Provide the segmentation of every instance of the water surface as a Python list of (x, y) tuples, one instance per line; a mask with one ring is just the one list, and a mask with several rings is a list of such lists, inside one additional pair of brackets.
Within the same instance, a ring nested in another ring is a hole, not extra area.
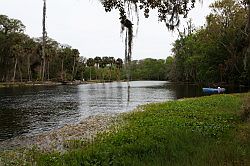
[(173, 100), (185, 97), (191, 97), (203, 95), (200, 87), (195, 85), (183, 85), (162, 81), (135, 81), (130, 83), (131, 87), (128, 92), (127, 83), (121, 82), (76, 85), (52, 86), (38, 86), (28, 87), (4, 88), (0, 89), (0, 141), (16, 137), (22, 135), (33, 135), (52, 130), (53, 129), (61, 127), (67, 124), (77, 123), (82, 120), (90, 116), (101, 115), (112, 115), (133, 110), (136, 106), (147, 103)]

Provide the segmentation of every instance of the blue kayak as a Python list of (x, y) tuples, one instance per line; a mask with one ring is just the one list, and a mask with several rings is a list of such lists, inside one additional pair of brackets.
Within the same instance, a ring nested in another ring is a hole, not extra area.
[(206, 93), (221, 93), (225, 92), (225, 88), (221, 88), (220, 87), (216, 88), (202, 88), (203, 92)]

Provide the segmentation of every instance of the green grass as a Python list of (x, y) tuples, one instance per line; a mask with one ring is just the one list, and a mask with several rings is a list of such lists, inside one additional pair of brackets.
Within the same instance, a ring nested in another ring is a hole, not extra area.
[[(27, 165), (36, 163), (38, 165), (135, 165), (194, 165), (250, 165), (250, 123), (247, 117), (242, 118), (242, 115), (249, 116), (249, 106), (242, 107), (250, 102), (250, 93), (246, 94), (224, 95), (214, 95), (205, 97), (188, 99), (142, 106), (144, 112), (133, 112), (123, 115), (124, 123), (115, 127), (111, 130), (101, 134), (91, 143), (86, 143), (79, 141), (74, 141), (72, 147), (67, 152), (62, 154), (58, 152), (44, 153), (35, 150), (31, 151), (26, 151), (25, 160)], [(19, 166), (23, 163), (17, 160)], [(5, 157), (10, 154), (5, 153)], [(6, 160), (2, 163), (8, 163)]]

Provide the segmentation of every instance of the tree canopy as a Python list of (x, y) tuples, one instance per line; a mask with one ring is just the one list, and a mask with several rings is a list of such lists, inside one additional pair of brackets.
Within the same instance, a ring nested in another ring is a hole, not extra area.
[(126, 24), (125, 20), (130, 17), (132, 12), (133, 12), (137, 13), (139, 9), (143, 11), (146, 18), (149, 17), (150, 11), (151, 10), (155, 9), (158, 11), (158, 15), (159, 21), (163, 21), (169, 29), (174, 29), (174, 27), (178, 26), (180, 22), (180, 16), (187, 17), (189, 11), (193, 8), (194, 8), (195, 4), (196, 1), (200, 1), (202, 0), (101, 0), (102, 3), (105, 9), (105, 11), (109, 12), (113, 10), (119, 10), (121, 23), (126, 25)]
[(245, 58), (245, 49), (248, 45), (248, 36), (245, 32), (247, 21), (247, 12), (245, 4), (241, 2), (232, 0), (223, 0), (221, 1), (217, 1), (211, 5), (212, 13), (207, 16), (207, 26), (199, 29), (191, 33), (186, 34), (185, 32), (180, 33), (180, 38), (175, 41), (173, 49), (174, 59), (172, 69), (170, 76), (172, 80), (194, 82), (222, 82), (238, 84), (249, 84), (250, 78), (249, 79), (250, 67), (247, 63), (247, 70), (245, 70), (244, 62)]

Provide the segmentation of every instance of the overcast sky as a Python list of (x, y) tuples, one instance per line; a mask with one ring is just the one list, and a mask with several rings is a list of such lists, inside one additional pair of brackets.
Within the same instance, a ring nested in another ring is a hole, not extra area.
[[(124, 47), (123, 40), (120, 35), (120, 31), (119, 14), (116, 12), (106, 13), (98, 0), (47, 0), (47, 20), (46, 24), (48, 36), (63, 44), (67, 44), (79, 50), (81, 55), (88, 58), (98, 56), (110, 56), (124, 58)], [(177, 39), (177, 33), (168, 31), (164, 24), (157, 21), (157, 13), (151, 12), (150, 17), (147, 19), (140, 17), (139, 27), (139, 31), (135, 39), (134, 44), (132, 59), (140, 59), (149, 58), (164, 59), (171, 54), (172, 43)], [(38, 37), (42, 36), (42, 12), (43, 0), (0, 0), (0, 13), (22, 21), (26, 27), (26, 33), (32, 37)], [(196, 8), (189, 14), (196, 26), (201, 26), (205, 24), (205, 17), (209, 12), (208, 5), (214, 0), (203, 0), (203, 4), (196, 3)]]

